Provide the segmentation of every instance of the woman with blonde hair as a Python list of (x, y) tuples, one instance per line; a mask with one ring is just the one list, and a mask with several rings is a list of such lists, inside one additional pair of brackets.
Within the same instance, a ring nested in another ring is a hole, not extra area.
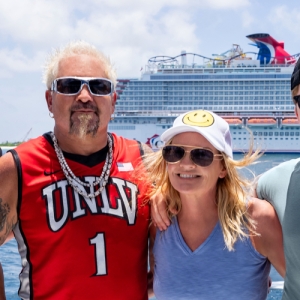
[(268, 295), (270, 262), (283, 277), (285, 273), (285, 264), (283, 252), (281, 227), (273, 207), (266, 201), (250, 198), (247, 181), (243, 180), (237, 169), (247, 166), (258, 157), (258, 153), (248, 153), (240, 162), (233, 159), (229, 127), (226, 121), (212, 112), (200, 110), (186, 113), (176, 118), (172, 127), (165, 131), (160, 138), (166, 143), (160, 151), (147, 155), (145, 159), (149, 182), (154, 182), (150, 197), (159, 191), (166, 200), (167, 211), (172, 223), (166, 231), (152, 230), (152, 237), (154, 258), (151, 265), (154, 275), (154, 292), (157, 299), (205, 299), (264, 300)]

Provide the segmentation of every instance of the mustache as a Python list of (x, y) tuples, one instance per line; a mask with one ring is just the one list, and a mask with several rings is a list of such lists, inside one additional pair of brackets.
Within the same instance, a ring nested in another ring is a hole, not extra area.
[(75, 112), (82, 109), (89, 109), (93, 111), (98, 114), (99, 112), (99, 111), (98, 107), (88, 102), (86, 103), (77, 103), (73, 105), (70, 109), (71, 113)]

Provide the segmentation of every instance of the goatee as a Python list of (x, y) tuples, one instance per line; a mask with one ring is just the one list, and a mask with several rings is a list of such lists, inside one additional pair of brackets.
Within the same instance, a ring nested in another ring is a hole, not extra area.
[(98, 130), (99, 126), (99, 118), (96, 119), (98, 120), (93, 120), (93, 116), (91, 114), (87, 113), (81, 113), (77, 118), (77, 120), (73, 120), (72, 116), (70, 122), (70, 133), (76, 135), (81, 138), (85, 138), (88, 135), (95, 136)]

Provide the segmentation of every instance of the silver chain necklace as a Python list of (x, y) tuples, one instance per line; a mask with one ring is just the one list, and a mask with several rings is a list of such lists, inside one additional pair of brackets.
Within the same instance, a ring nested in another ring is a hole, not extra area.
[[(84, 182), (77, 178), (68, 165), (65, 159), (62, 151), (58, 144), (57, 140), (53, 132), (50, 133), (53, 142), (55, 151), (61, 167), (64, 174), (67, 179), (68, 183), (74, 188), (74, 190), (84, 197), (93, 198), (99, 195), (107, 184), (111, 169), (113, 156), (112, 143), (112, 138), (107, 134), (108, 140), (108, 144), (109, 150), (106, 156), (106, 158), (102, 173), (101, 173), (100, 177), (98, 177), (96, 181), (92, 183), (88, 183)], [(88, 187), (91, 192), (89, 195), (84, 189), (80, 188), (80, 184), (83, 188), (83, 186)], [(101, 184), (99, 188), (96, 192), (92, 192), (97, 184)]]

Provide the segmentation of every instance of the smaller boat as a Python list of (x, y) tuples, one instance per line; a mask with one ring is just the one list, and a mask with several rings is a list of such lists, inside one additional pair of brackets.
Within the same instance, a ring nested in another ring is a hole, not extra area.
[(282, 125), (299, 125), (299, 122), (297, 118), (284, 118), (286, 119), (282, 120)]
[(254, 126), (258, 125), (256, 126), (267, 125), (276, 125), (277, 123), (275, 119), (273, 118), (250, 118), (247, 122), (248, 125), (250, 126)]
[(242, 124), (242, 120), (238, 118), (224, 118), (225, 121), (230, 125), (238, 125)]

